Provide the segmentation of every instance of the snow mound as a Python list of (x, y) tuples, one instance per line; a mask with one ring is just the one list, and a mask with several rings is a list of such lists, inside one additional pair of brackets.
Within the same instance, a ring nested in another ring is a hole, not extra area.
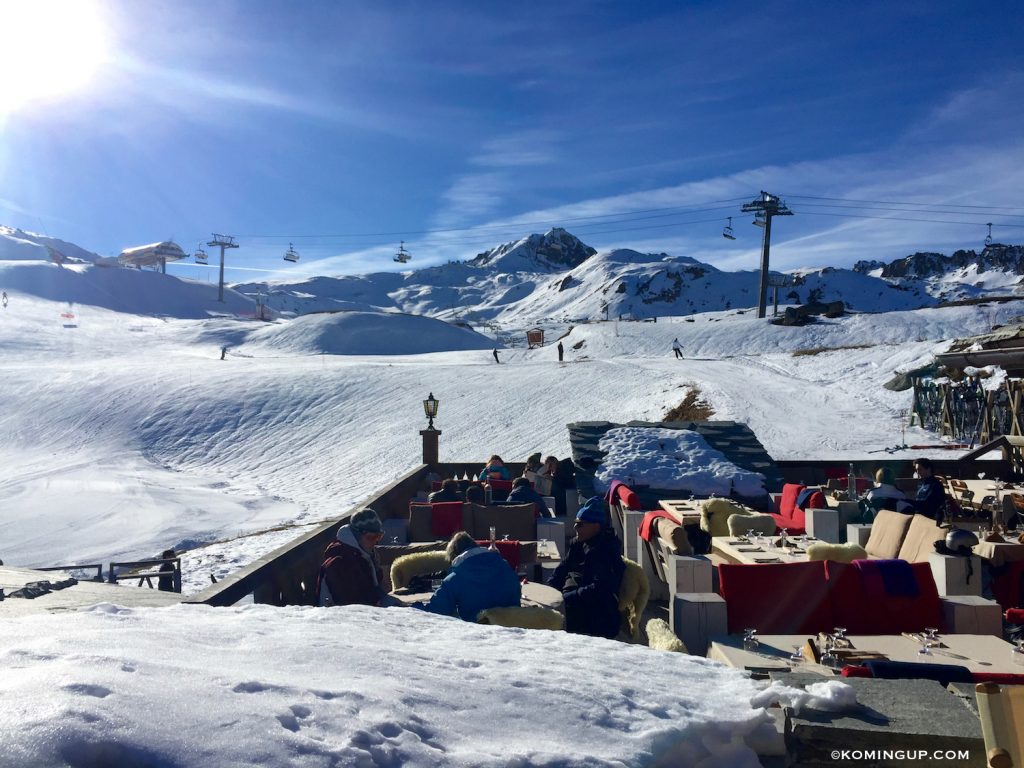
[(260, 347), (302, 355), (317, 354), (352, 355), (402, 355), (452, 351), (492, 349), (495, 345), (492, 340), (472, 330), (427, 317), (395, 313), (363, 311), (342, 311), (301, 316), (292, 320), (275, 323), (252, 333), (245, 348)]
[(416, 766), (635, 766), (648, 765), (757, 766), (759, 762), (745, 740), (757, 741), (769, 717), (751, 702), (759, 688), (741, 671), (685, 654), (657, 654), (646, 647), (563, 633), (495, 628), (407, 609), (276, 607), (259, 605), (228, 608), (183, 605), (160, 609), (129, 609), (106, 604), (69, 616), (49, 614), (13, 618), (0, 625), (0, 696), (17, 704), (0, 719), (0, 766), (98, 765), (239, 766), (347, 765)]
[(734, 492), (745, 497), (757, 497), (766, 494), (763, 475), (740, 468), (708, 444), (702, 435), (694, 431), (643, 427), (621, 427), (608, 430), (598, 443), (605, 456), (595, 475), (596, 485), (602, 490), (607, 490), (613, 480), (671, 490), (684, 490), (704, 496), (730, 496)]

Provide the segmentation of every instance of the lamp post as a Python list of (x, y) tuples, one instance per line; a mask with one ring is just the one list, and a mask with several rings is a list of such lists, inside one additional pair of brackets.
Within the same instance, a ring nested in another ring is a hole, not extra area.
[(440, 430), (435, 429), (433, 422), (438, 412), (439, 402), (431, 392), (423, 402), (424, 413), (428, 419), (427, 429), (419, 431), (422, 438), (422, 462), (429, 466), (437, 465), (439, 458), (439, 440)]

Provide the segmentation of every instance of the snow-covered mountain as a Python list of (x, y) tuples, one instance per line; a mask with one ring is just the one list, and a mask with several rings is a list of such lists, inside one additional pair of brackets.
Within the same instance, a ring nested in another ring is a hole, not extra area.
[[(400, 273), (381, 273), (333, 278), (319, 277), (300, 282), (244, 283), (233, 286), (244, 294), (265, 293), (274, 310), (298, 314), (331, 309), (384, 309), (480, 323), (493, 321), (508, 326), (586, 319), (625, 317), (636, 319), (753, 307), (757, 302), (759, 271), (727, 272), (688, 257), (621, 249), (599, 252), (558, 227), (542, 235), (536, 233), (481, 253), (471, 260)], [(824, 268), (790, 273), (792, 285), (779, 292), (780, 303), (804, 303), (808, 301), (843, 301), (848, 309), (871, 312), (903, 310), (934, 306), (938, 301), (923, 282), (890, 280), (858, 270)]]

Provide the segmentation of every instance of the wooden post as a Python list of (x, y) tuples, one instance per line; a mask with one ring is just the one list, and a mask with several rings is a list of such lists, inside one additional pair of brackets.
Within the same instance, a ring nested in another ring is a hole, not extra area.
[(422, 438), (422, 463), (432, 467), (439, 463), (439, 437), (442, 431), (434, 429), (428, 429), (420, 431)]

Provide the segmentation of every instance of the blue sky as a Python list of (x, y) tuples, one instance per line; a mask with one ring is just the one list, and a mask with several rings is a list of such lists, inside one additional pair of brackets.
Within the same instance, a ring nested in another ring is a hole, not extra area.
[[(697, 258), (727, 270), (758, 267), (761, 232), (738, 209), (762, 190), (780, 194), (797, 215), (774, 222), (772, 266), (780, 269), (896, 258), (915, 251), (980, 247), (990, 220), (997, 242), (1024, 242), (1024, 64), (1020, 10), (1007, 2), (748, 3), (744, 2), (210, 2), (96, 2), (94, 28), (78, 20), (72, 34), (102, 41), (92, 75), (62, 93), (0, 108), (0, 223), (60, 237), (107, 256), (137, 244), (172, 238), (189, 251), (215, 231), (236, 235), (241, 247), (228, 255), (231, 281), (399, 269), (390, 257), (403, 239), (417, 267), (471, 257), (485, 248), (560, 224), (596, 248), (629, 247)], [(23, 19), (22, 75), (62, 56), (52, 40), (69, 16), (58, 2), (42, 17)], [(181, 263), (169, 269), (184, 276), (208, 278), (212, 269)], [(303, 257), (296, 266), (281, 261), (290, 241)], [(730, 214), (739, 239), (727, 242), (720, 232)], [(84, 53), (67, 66), (83, 72)], [(14, 0), (36, 8), (43, 0)]]

